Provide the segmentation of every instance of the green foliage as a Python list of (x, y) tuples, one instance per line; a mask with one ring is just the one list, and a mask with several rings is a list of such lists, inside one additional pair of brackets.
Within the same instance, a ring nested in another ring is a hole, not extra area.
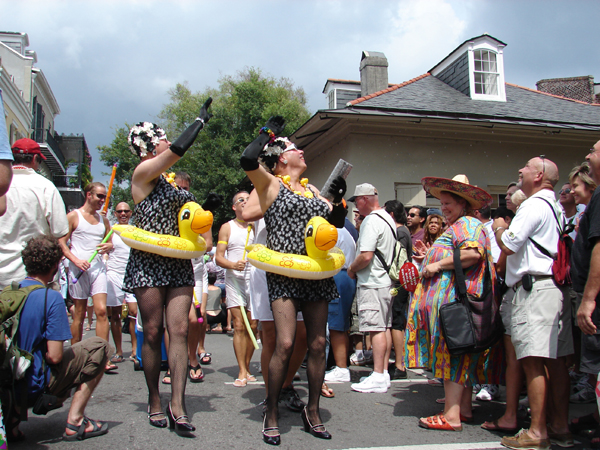
[[(196, 196), (198, 203), (202, 204), (210, 192), (216, 192), (224, 197), (224, 204), (215, 214), (213, 232), (218, 232), (221, 224), (232, 218), (231, 199), (238, 190), (252, 188), (239, 164), (239, 158), (244, 149), (258, 134), (259, 130), (272, 115), (282, 115), (287, 123), (285, 134), (291, 134), (309, 119), (310, 115), (306, 107), (306, 96), (302, 88), (296, 88), (291, 80), (283, 78), (279, 79), (263, 75), (259, 69), (248, 68), (234, 76), (225, 76), (220, 79), (218, 89), (208, 88), (200, 92), (193, 93), (185, 83), (177, 85), (169, 91), (171, 101), (164, 106), (159, 116), (171, 142), (194, 121), (207, 98), (212, 95), (213, 101), (210, 111), (214, 116), (182, 159), (172, 167), (171, 171), (186, 171), (191, 177), (191, 190)], [(127, 137), (130, 126), (115, 129), (115, 138), (110, 145), (98, 147), (101, 159), (108, 167), (118, 162), (112, 205), (124, 200), (133, 205), (130, 189), (130, 182), (133, 171), (140, 160), (128, 150)]]

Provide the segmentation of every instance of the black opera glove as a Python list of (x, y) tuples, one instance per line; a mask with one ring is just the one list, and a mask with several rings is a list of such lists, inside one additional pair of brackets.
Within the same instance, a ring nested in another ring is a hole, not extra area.
[(208, 112), (208, 109), (212, 102), (212, 98), (210, 96), (207, 101), (203, 105), (198, 116), (195, 120), (177, 139), (170, 147), (171, 151), (181, 157), (183, 157), (186, 151), (192, 146), (200, 131), (213, 115)]
[(327, 219), (329, 223), (333, 225), (337, 228), (343, 228), (345, 223), (345, 219), (347, 212), (347, 210), (341, 202), (337, 205), (333, 205), (333, 207), (329, 214)]
[(346, 192), (347, 188), (345, 179), (341, 176), (336, 176), (332, 181), (329, 190), (330, 197), (333, 198), (332, 203), (336, 204), (341, 202)]
[(202, 205), (202, 208), (211, 212), (214, 213), (216, 209), (217, 209), (222, 205), (223, 201), (223, 197), (216, 193), (212, 192), (210, 193), (209, 193), (205, 201)]
[(258, 137), (246, 147), (240, 158), (240, 163), (243, 170), (247, 172), (256, 170), (259, 166), (258, 159), (260, 153), (268, 142), (272, 139), (274, 139), (285, 129), (285, 119), (281, 116), (272, 116), (261, 130)]

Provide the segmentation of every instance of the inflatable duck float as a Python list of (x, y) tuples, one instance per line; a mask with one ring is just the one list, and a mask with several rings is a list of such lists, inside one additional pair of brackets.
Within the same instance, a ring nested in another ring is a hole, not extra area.
[(293, 278), (318, 280), (332, 277), (340, 271), (345, 262), (344, 254), (339, 248), (334, 247), (338, 237), (336, 228), (321, 217), (315, 216), (307, 223), (304, 236), (307, 255), (285, 254), (271, 250), (261, 244), (254, 244), (246, 246), (248, 262), (259, 269)]
[(185, 259), (197, 258), (203, 255), (207, 248), (205, 240), (199, 235), (211, 229), (213, 221), (212, 212), (203, 210), (201, 206), (194, 202), (188, 202), (182, 206), (178, 214), (179, 237), (175, 236), (152, 233), (130, 225), (114, 225), (111, 229), (120, 236), (124, 243), (133, 248), (143, 251), (157, 254), (167, 257)]

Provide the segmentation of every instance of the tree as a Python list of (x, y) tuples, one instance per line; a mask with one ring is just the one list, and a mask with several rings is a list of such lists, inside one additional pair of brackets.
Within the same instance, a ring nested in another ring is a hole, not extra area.
[[(172, 141), (195, 119), (203, 103), (212, 95), (213, 101), (210, 111), (214, 116), (187, 153), (170, 171), (186, 171), (192, 177), (191, 189), (201, 205), (210, 192), (216, 192), (224, 197), (225, 203), (216, 213), (213, 229), (216, 233), (221, 225), (233, 216), (230, 206), (231, 197), (242, 187), (248, 189), (249, 183), (239, 164), (239, 158), (243, 150), (256, 136), (268, 118), (274, 115), (283, 115), (287, 122), (285, 134), (290, 134), (307, 121), (310, 115), (306, 107), (306, 96), (302, 88), (296, 88), (291, 80), (285, 78), (277, 79), (263, 75), (259, 69), (248, 68), (232, 76), (225, 76), (219, 79), (219, 89), (208, 88), (200, 92), (193, 93), (186, 83), (178, 84), (169, 91), (171, 101), (164, 106), (158, 118)], [(109, 167), (118, 162), (118, 166), (113, 193), (113, 206), (119, 201), (131, 201), (130, 182), (133, 170), (139, 161), (128, 149), (127, 137), (130, 126), (115, 129), (115, 137), (111, 145), (98, 147), (103, 162)]]

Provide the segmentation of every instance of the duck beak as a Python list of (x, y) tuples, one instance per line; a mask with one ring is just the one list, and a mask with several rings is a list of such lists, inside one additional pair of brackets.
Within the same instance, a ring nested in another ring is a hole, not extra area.
[(338, 237), (338, 233), (336, 228), (332, 225), (328, 223), (323, 223), (317, 227), (314, 240), (316, 246), (319, 250), (323, 251), (327, 251), (334, 247), (337, 241)]
[(191, 230), (195, 233), (202, 234), (210, 230), (212, 226), (213, 220), (213, 215), (210, 211), (206, 211), (201, 209), (197, 209), (194, 213), (194, 216), (191, 223)]

